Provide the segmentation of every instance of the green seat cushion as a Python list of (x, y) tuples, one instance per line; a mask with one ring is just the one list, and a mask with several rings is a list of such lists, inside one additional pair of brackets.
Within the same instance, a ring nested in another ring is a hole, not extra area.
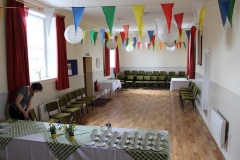
[(77, 108), (65, 108), (67, 109), (63, 110), (63, 112), (68, 113), (72, 113), (77, 111), (79, 109)]
[(67, 113), (58, 113), (60, 114), (51, 115), (50, 117), (56, 119), (60, 119), (65, 117), (70, 115)]

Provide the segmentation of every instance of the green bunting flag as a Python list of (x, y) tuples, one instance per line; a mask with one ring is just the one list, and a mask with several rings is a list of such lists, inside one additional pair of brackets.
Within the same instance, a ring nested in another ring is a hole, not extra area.
[(186, 43), (184, 42), (183, 42), (185, 50), (186, 48)]
[(98, 33), (99, 32), (94, 32), (94, 45), (95, 45)]
[(231, 0), (230, 3), (228, 11), (228, 19), (230, 23), (230, 24), (232, 28), (232, 18), (235, 4), (235, 0)]
[(95, 30), (90, 30), (90, 41), (93, 45), (94, 41), (94, 38)]
[(108, 27), (109, 27), (109, 30), (112, 36), (112, 29), (114, 22), (115, 7), (116, 8), (115, 6), (103, 6), (102, 9), (104, 13)]
[(129, 42), (129, 38), (126, 38), (126, 46), (127, 46)]

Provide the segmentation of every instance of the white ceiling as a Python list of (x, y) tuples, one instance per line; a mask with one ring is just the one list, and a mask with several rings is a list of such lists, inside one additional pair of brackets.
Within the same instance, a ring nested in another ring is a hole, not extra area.
[[(83, 15), (83, 19), (93, 24), (99, 28), (88, 28), (90, 29), (107, 28), (105, 17), (103, 12), (101, 6), (116, 6), (115, 17), (114, 22), (114, 26), (117, 27), (117, 31), (123, 31), (122, 26), (128, 24), (130, 25), (129, 31), (138, 31), (135, 18), (131, 5), (140, 5), (145, 4), (145, 12), (152, 12), (157, 11), (158, 15), (146, 15), (142, 18), (145, 24), (144, 31), (151, 30), (156, 30), (154, 19), (161, 18), (161, 17), (165, 19), (162, 9), (161, 4), (166, 3), (174, 3), (173, 14), (184, 13), (182, 28), (184, 29), (191, 28), (191, 26), (195, 25), (196, 23), (192, 10), (191, 6), (191, 2), (198, 2), (204, 0), (37, 0), (48, 5), (55, 8), (62, 9), (71, 10), (71, 7), (85, 7)], [(205, 0), (202, 6), (214, 5), (218, 3), (217, 0)], [(120, 17), (124, 21), (122, 22), (118, 21)], [(174, 16), (171, 22), (175, 23)]]

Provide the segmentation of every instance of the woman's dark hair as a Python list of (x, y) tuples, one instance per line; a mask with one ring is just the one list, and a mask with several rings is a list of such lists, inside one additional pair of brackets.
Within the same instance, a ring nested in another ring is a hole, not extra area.
[(32, 82), (31, 88), (34, 90), (42, 91), (43, 87), (42, 87), (41, 83), (37, 82), (33, 83)]

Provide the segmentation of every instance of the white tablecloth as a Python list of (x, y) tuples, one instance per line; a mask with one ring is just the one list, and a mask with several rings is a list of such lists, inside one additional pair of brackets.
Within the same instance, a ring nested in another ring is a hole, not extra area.
[(178, 90), (182, 87), (188, 87), (188, 80), (185, 78), (172, 78), (171, 80), (170, 91), (177, 90)]
[(103, 80), (105, 81), (101, 81), (97, 84), (99, 85), (99, 89), (108, 89), (112, 91), (116, 90), (117, 88), (121, 88), (121, 84), (120, 80)]
[[(57, 160), (57, 159), (45, 143), (44, 141), (44, 137), (42, 133), (37, 133), (39, 134), (35, 134), (21, 137), (13, 138), (7, 145), (4, 149), (0, 151), (0, 159), (3, 160)], [(68, 157), (67, 160), (133, 160), (133, 159), (128, 153), (123, 150), (119, 150), (114, 148), (113, 149), (109, 149), (104, 147), (88, 146), (82, 146), (79, 148)], [(125, 131), (132, 131), (136, 129), (118, 128), (113, 128), (113, 131), (120, 131), (118, 132), (122, 133)], [(163, 131), (163, 132), (168, 133), (167, 131)]]

